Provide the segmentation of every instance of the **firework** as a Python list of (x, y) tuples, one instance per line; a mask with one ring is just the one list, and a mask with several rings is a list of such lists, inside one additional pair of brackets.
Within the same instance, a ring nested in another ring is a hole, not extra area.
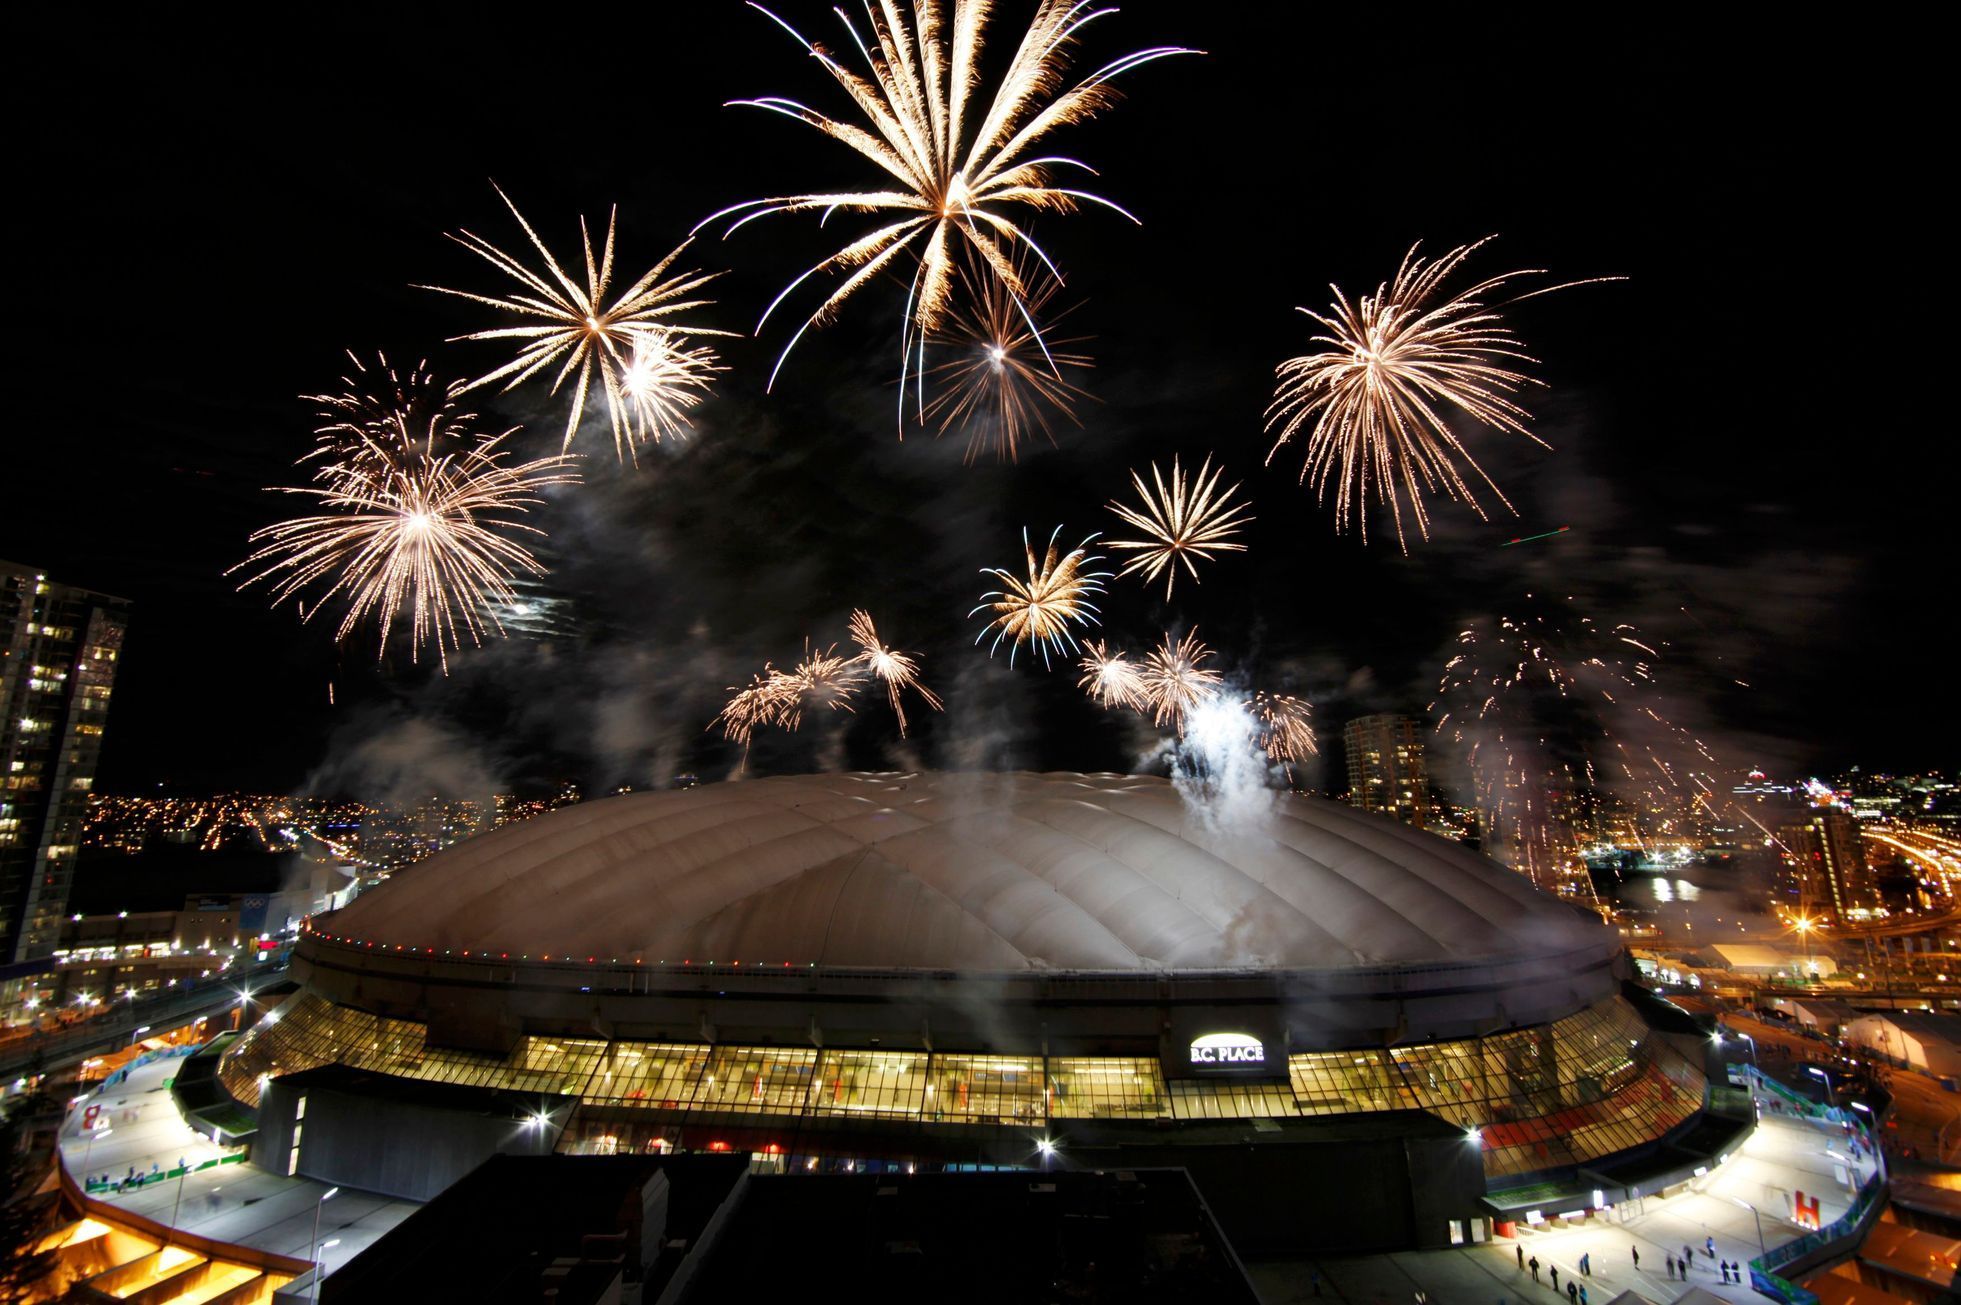
[(1111, 573), (1087, 569), (1102, 558), (1085, 552), (1097, 535), (1092, 534), (1064, 556), (1055, 544), (1061, 525), (1053, 531), (1045, 553), (1039, 560), (1023, 529), (1027, 574), (1026, 581), (1003, 569), (983, 567), (983, 573), (999, 578), (1005, 589), (984, 594), (982, 603), (970, 611), (969, 618), (986, 610), (994, 615), (975, 642), (980, 642), (990, 629), (997, 633), (989, 655), (1006, 639), (1011, 642), (1011, 664), (1022, 643), (1032, 642), (1041, 648), (1046, 666), (1052, 653), (1077, 651), (1072, 626), (1091, 624), (1098, 619), (1097, 609), (1087, 601), (1088, 596), (1102, 593)]
[(300, 396), (320, 406), (315, 449), (301, 461), (316, 459), (321, 463), (315, 479), (328, 482), (346, 473), (345, 463), (364, 461), (418, 445), (427, 453), (471, 438), (476, 415), (458, 410), (462, 382), (441, 382), (422, 361), (406, 372), (390, 364), (379, 352), (373, 370), (351, 351), (347, 352), (355, 373), (342, 377), (342, 393)]
[(880, 640), (870, 615), (862, 609), (852, 611), (849, 622), (850, 637), (862, 649), (856, 661), (886, 687), (889, 703), (896, 716), (902, 739), (907, 735), (907, 722), (901, 701), (901, 689), (912, 689), (934, 711), (942, 710), (942, 700), (917, 678), (918, 665), (916, 657), (884, 646)]
[(1118, 707), (1142, 708), (1145, 702), (1144, 687), (1140, 668), (1121, 652), (1108, 649), (1102, 640), (1087, 642), (1079, 665), (1083, 673), (1077, 684), (1105, 708)]
[(853, 701), (864, 674), (856, 659), (837, 656), (835, 644), (819, 651), (807, 647), (804, 657), (788, 675), (795, 692), (779, 723), (792, 732), (800, 727), (804, 707), (821, 707), (836, 711), (855, 712)]
[[(989, 270), (975, 270), (969, 262), (961, 267), (967, 293), (952, 302), (944, 330), (933, 338), (952, 356), (922, 373), (921, 383), (934, 382), (937, 392), (923, 407), (922, 420), (938, 423), (941, 435), (956, 427), (967, 434), (966, 462), (971, 463), (990, 445), (998, 460), (1015, 462), (1021, 441), (1037, 431), (1054, 445), (1049, 416), (1052, 411), (1081, 427), (1073, 404), (1091, 395), (1064, 378), (1064, 370), (1083, 370), (1094, 365), (1087, 355), (1069, 351), (1088, 337), (1053, 338), (1037, 325), (1059, 284), (1051, 275), (1019, 269), (1026, 296), (1018, 303), (1013, 291)], [(1048, 320), (1051, 328), (1066, 312)]]
[[(617, 453), (624, 461), (636, 439), (656, 438), (686, 424), (685, 409), (697, 402), (715, 360), (712, 352), (698, 346), (691, 350), (675, 344), (676, 336), (731, 335), (735, 333), (676, 322), (675, 317), (713, 301), (689, 296), (720, 274), (686, 271), (662, 280), (690, 242), (684, 242), (609, 303), (613, 275), (616, 209), (609, 217), (602, 254), (595, 260), (589, 229), (581, 217), (585, 280), (583, 286), (567, 273), (508, 196), (496, 189), (542, 261), (543, 273), (527, 267), (516, 257), (467, 230), (449, 237), (519, 284), (521, 290), (499, 297), (434, 286), (422, 287), (515, 315), (524, 323), (471, 333), (458, 339), (517, 341), (520, 349), (514, 360), (468, 383), (468, 390), (502, 381), (505, 392), (556, 365), (551, 392), (555, 395), (570, 380), (572, 403), (563, 442), (568, 449), (579, 426), (595, 377), (605, 396)], [(651, 366), (661, 352), (690, 360), (681, 368)], [(628, 391), (637, 356), (648, 361)], [(655, 385), (670, 387), (657, 395)]]
[(740, 203), (703, 221), (733, 218), (725, 234), (756, 218), (785, 211), (878, 213), (882, 223), (797, 277), (764, 312), (757, 330), (794, 290), (818, 273), (850, 273), (792, 336), (770, 379), (809, 326), (829, 320), (841, 303), (907, 253), (914, 257), (901, 358), (939, 329), (953, 295), (955, 256), (963, 249), (983, 262), (1020, 301), (1026, 294), (1012, 255), (1024, 245), (1049, 262), (1016, 221), (1015, 209), (1069, 213), (1087, 201), (1136, 219), (1106, 198), (1056, 183), (1060, 170), (1092, 171), (1077, 160), (1030, 153), (1059, 127), (1083, 120), (1113, 101), (1112, 78), (1156, 59), (1191, 51), (1159, 46), (1125, 55), (1061, 92), (1075, 36), (1086, 23), (1105, 13), (1074, 0), (1043, 0), (983, 111), (979, 70), (989, 6), (979, 0), (956, 0), (949, 25), (940, 0), (916, 0), (910, 25), (897, 4), (867, 5), (870, 44), (842, 9), (836, 10), (869, 73), (856, 74), (767, 9), (761, 9), (824, 66), (863, 114), (865, 125), (842, 121), (780, 96), (735, 102), (799, 119), (849, 148), (878, 171), (882, 187), (780, 196)]
[(1318, 754), (1318, 744), (1311, 720), (1311, 706), (1306, 700), (1291, 696), (1255, 692), (1250, 703), (1250, 712), (1259, 725), (1257, 741), (1259, 747), (1274, 761), (1287, 764), (1298, 763), (1307, 756)]
[(378, 619), (382, 652), (398, 617), (409, 627), (412, 660), (426, 643), (434, 645), (446, 670), (446, 652), (468, 640), (479, 645), (488, 629), (503, 632), (496, 609), (515, 600), (513, 581), (520, 573), (544, 574), (519, 537), (544, 533), (518, 518), (542, 501), (540, 492), (547, 486), (577, 482), (571, 459), (561, 455), (508, 466), (500, 446), (509, 432), (458, 451), (437, 452), (420, 444), (388, 445), (370, 441), (363, 456), (341, 459), (323, 485), (284, 490), (313, 499), (322, 511), (263, 528), (250, 537), (259, 547), (233, 570), (257, 568), (240, 587), (267, 582), (274, 605), (293, 598), (306, 621), (337, 600), (346, 606), (336, 637), (345, 638), (369, 616)]
[(1195, 479), (1188, 482), (1175, 455), (1168, 483), (1156, 463), (1151, 464), (1152, 487), (1133, 469), (1131, 479), (1143, 506), (1135, 508), (1112, 501), (1107, 508), (1150, 538), (1142, 540), (1110, 540), (1108, 547), (1134, 552), (1119, 574), (1141, 573), (1145, 583), (1154, 583), (1161, 573), (1166, 579), (1166, 597), (1169, 601), (1180, 563), (1197, 583), (1196, 560), (1211, 561), (1218, 552), (1246, 551), (1246, 545), (1227, 541), (1252, 520), (1245, 507), (1231, 501), (1239, 485), (1218, 492), (1221, 471), (1211, 469), (1209, 455)]
[(783, 673), (766, 664), (747, 686), (729, 686), (732, 697), (715, 719), (722, 724), (725, 737), (748, 747), (757, 728), (768, 725), (782, 725), (790, 710), (800, 705), (801, 691), (795, 677)]
[(1167, 633), (1160, 647), (1150, 652), (1140, 671), (1144, 702), (1151, 710), (1154, 724), (1179, 726), (1188, 712), (1222, 684), (1222, 675), (1204, 666), (1215, 654), (1198, 640), (1193, 628), (1175, 646)]
[(634, 433), (643, 441), (680, 436), (693, 425), (688, 414), (710, 390), (714, 373), (725, 371), (712, 347), (689, 344), (685, 338), (669, 331), (646, 332), (635, 343), (633, 353), (620, 378), (620, 401), (629, 416)]
[(1458, 745), (1472, 783), (1487, 849), (1544, 887), (1591, 894), (1582, 859), (1583, 831), (1649, 850), (1683, 844), (1701, 810), (1713, 814), (1715, 756), (1701, 740), (1668, 720), (1659, 709), (1655, 674), (1665, 646), (1643, 639), (1631, 625), (1601, 626), (1566, 603), (1535, 603), (1522, 613), (1478, 620), (1460, 633), (1431, 708), (1436, 733)]
[(1328, 314), (1298, 308), (1329, 331), (1311, 341), (1329, 347), (1279, 364), (1276, 393), (1267, 411), (1267, 430), (1280, 429), (1267, 461), (1304, 429), (1308, 431), (1301, 483), (1312, 478), (1318, 499), (1325, 502), (1332, 483), (1339, 531), (1354, 521), (1367, 540), (1366, 503), (1371, 491), (1390, 508), (1399, 544), (1406, 550), (1404, 498), (1420, 534), (1427, 539), (1429, 518), (1423, 495), (1440, 489), (1486, 515), (1462, 469), (1472, 471), (1508, 511), (1513, 506), (1465, 448), (1446, 420), (1453, 410), (1487, 426), (1548, 446), (1526, 427), (1531, 415), (1510, 397), (1537, 381), (1518, 368), (1534, 362), (1496, 310), (1508, 303), (1565, 287), (1556, 285), (1494, 303), (1519, 278), (1541, 274), (1537, 268), (1504, 273), (1447, 295), (1442, 284), (1486, 240), (1453, 249), (1435, 262), (1419, 257), (1413, 245), (1391, 281), (1352, 302), (1336, 285)]

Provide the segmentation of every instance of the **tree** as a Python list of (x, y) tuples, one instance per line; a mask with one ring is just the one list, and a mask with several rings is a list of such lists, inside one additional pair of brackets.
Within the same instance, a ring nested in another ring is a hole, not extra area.
[(35, 1244), (53, 1228), (53, 1204), (37, 1192), (49, 1161), (32, 1153), (24, 1121), (59, 1110), (51, 1098), (39, 1093), (17, 1099), (0, 1120), (0, 1300), (24, 1299), (28, 1288), (46, 1278), (58, 1263), (54, 1251), (35, 1252)]

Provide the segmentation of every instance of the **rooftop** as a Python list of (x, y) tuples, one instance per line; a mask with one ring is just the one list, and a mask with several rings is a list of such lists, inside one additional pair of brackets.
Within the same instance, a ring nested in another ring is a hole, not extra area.
[(431, 858), (322, 921), (330, 935), (433, 954), (452, 950), (659, 962), (987, 972), (1208, 970), (1416, 965), (1562, 953), (1612, 935), (1493, 861), (1440, 837), (1324, 800), (1277, 792), (1231, 816), (1189, 800), (1165, 778), (1102, 774), (909, 773), (784, 776), (625, 796), (578, 805), (479, 837)]

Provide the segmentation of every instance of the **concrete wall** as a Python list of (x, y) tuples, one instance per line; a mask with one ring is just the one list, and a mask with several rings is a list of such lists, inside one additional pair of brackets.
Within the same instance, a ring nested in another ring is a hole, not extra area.
[(260, 1130), (253, 1147), (253, 1162), (275, 1174), (285, 1174), (299, 1100), (306, 1098), (296, 1173), (323, 1182), (418, 1201), (430, 1200), (494, 1153), (549, 1155), (570, 1108), (554, 1110), (555, 1126), (527, 1127), (502, 1112), (486, 1113), (450, 1109), (315, 1086), (299, 1089), (277, 1078), (267, 1085), (260, 1107)]

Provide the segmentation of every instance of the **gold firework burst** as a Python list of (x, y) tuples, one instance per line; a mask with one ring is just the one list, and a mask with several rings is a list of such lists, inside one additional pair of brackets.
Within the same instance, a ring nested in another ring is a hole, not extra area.
[(1299, 762), (1309, 755), (1318, 754), (1318, 744), (1311, 720), (1311, 705), (1305, 700), (1297, 697), (1256, 692), (1251, 699), (1250, 709), (1259, 726), (1257, 743), (1273, 761), (1288, 764)]
[(1106, 708), (1117, 707), (1142, 708), (1145, 703), (1145, 693), (1140, 668), (1121, 651), (1107, 648), (1102, 640), (1087, 642), (1079, 666), (1083, 673), (1077, 685)]
[(907, 722), (900, 697), (902, 689), (912, 689), (933, 711), (943, 710), (941, 699), (918, 680), (917, 657), (883, 646), (870, 615), (862, 609), (854, 609), (849, 619), (849, 633), (861, 650), (857, 662), (886, 687), (889, 703), (895, 714), (902, 739), (907, 736)]
[(527, 267), (516, 257), (467, 230), (449, 237), (519, 284), (521, 290), (499, 297), (434, 286), (422, 287), (516, 315), (523, 324), (478, 331), (457, 339), (519, 341), (518, 357), (466, 385), (468, 390), (502, 381), (505, 392), (556, 365), (551, 392), (555, 395), (570, 379), (573, 399), (563, 442), (568, 449), (578, 429), (594, 378), (605, 395), (616, 451), (625, 461), (636, 439), (656, 438), (674, 427), (663, 422), (685, 423), (684, 410), (695, 402), (713, 368), (714, 353), (697, 346), (706, 359), (672, 378), (676, 390), (654, 403), (649, 388), (655, 376), (643, 372), (637, 397), (625, 389), (637, 352), (672, 343), (679, 336), (727, 336), (735, 333), (676, 322), (675, 317), (713, 301), (689, 296), (721, 273), (682, 272), (662, 280), (689, 243), (685, 241), (610, 302), (617, 209), (609, 217), (603, 249), (597, 260), (585, 219), (580, 218), (585, 278), (583, 285), (569, 275), (502, 189), (494, 187), (543, 262), (543, 273)]
[[(1093, 397), (1064, 376), (1094, 366), (1089, 356), (1072, 350), (1089, 337), (1055, 338), (1041, 325), (1046, 306), (1060, 284), (1043, 272), (1021, 272), (1026, 293), (1023, 300), (989, 270), (975, 270), (969, 261), (961, 266), (966, 293), (953, 301), (944, 329), (931, 341), (952, 356), (922, 373), (921, 385), (933, 384), (934, 396), (922, 406), (921, 418), (928, 424), (937, 421), (941, 435), (956, 427), (967, 435), (966, 461), (971, 464), (990, 445), (998, 460), (1014, 462), (1023, 439), (1037, 432), (1054, 444), (1049, 414), (1056, 413), (1081, 428), (1074, 402)], [(1049, 330), (1067, 313), (1046, 320)]]
[(799, 702), (801, 693), (795, 678), (766, 665), (746, 686), (729, 686), (732, 697), (715, 719), (722, 724), (724, 737), (748, 747), (756, 729), (763, 726), (781, 724), (787, 711)]
[(1142, 506), (1135, 508), (1112, 501), (1107, 508), (1150, 538), (1142, 540), (1109, 540), (1108, 547), (1134, 552), (1119, 574), (1141, 573), (1145, 583), (1154, 583), (1161, 573), (1166, 577), (1166, 599), (1170, 599), (1179, 564), (1198, 582), (1195, 560), (1211, 561), (1218, 552), (1246, 551), (1245, 545), (1228, 541), (1253, 519), (1244, 505), (1232, 502), (1238, 484), (1219, 492), (1220, 470), (1211, 470), (1209, 454), (1196, 478), (1188, 482), (1175, 455), (1168, 483), (1156, 463), (1151, 464), (1152, 486), (1148, 487), (1135, 469), (1130, 474)]
[(1159, 46), (1126, 55), (1062, 91), (1075, 38), (1085, 24), (1113, 9), (1092, 9), (1077, 0), (1043, 0), (984, 108), (980, 64), (989, 6), (984, 0), (954, 0), (950, 24), (941, 0), (915, 0), (910, 24), (896, 2), (867, 7), (870, 44), (841, 8), (837, 11), (869, 74), (856, 73), (768, 10), (756, 5), (818, 60), (853, 101), (865, 124), (839, 120), (791, 99), (772, 97), (733, 102), (796, 117), (846, 146), (881, 174), (881, 187), (788, 195), (749, 201), (714, 214), (701, 225), (732, 216), (726, 235), (754, 218), (782, 212), (843, 210), (881, 215), (884, 222), (794, 279), (764, 313), (757, 330), (798, 286), (820, 272), (850, 273), (793, 334), (770, 379), (809, 326), (827, 321), (845, 299), (908, 253), (914, 257), (901, 355), (938, 329), (953, 293), (955, 255), (963, 245), (1020, 297), (1025, 293), (1011, 253), (1025, 245), (1049, 262), (1012, 214), (1017, 209), (1068, 213), (1089, 202), (1136, 219), (1104, 197), (1057, 183), (1061, 170), (1093, 171), (1077, 160), (1031, 153), (1058, 128), (1087, 118), (1114, 101), (1113, 78), (1146, 63), (1190, 50)]
[(476, 415), (458, 410), (461, 382), (441, 382), (422, 361), (406, 371), (390, 364), (384, 354), (377, 353), (373, 369), (348, 350), (354, 374), (342, 377), (342, 393), (301, 396), (304, 400), (321, 405), (318, 414), (322, 423), (315, 431), (317, 444), (301, 461), (319, 460), (316, 480), (329, 480), (346, 473), (343, 462), (373, 458), (382, 450), (397, 450), (419, 445), (427, 452), (471, 437)]
[(1011, 664), (1022, 643), (1033, 642), (1041, 648), (1046, 666), (1052, 652), (1077, 651), (1072, 626), (1093, 624), (1098, 618), (1097, 610), (1086, 598), (1102, 592), (1111, 573), (1088, 569), (1103, 558), (1085, 552), (1097, 535), (1092, 534), (1067, 554), (1060, 553), (1056, 541), (1062, 526), (1053, 531), (1045, 553), (1039, 559), (1024, 529), (1027, 580), (1000, 568), (983, 568), (983, 572), (999, 579), (1005, 588), (982, 595), (984, 600), (969, 613), (969, 618), (986, 610), (994, 616), (976, 639), (977, 644), (991, 629), (996, 635), (990, 655), (1004, 639), (1011, 640)]
[[(290, 598), (301, 604), (305, 621), (338, 599), (347, 606), (336, 636), (343, 639), (370, 616), (378, 617), (382, 652), (398, 617), (409, 626), (412, 660), (426, 643), (434, 645), (445, 668), (447, 652), (467, 639), (479, 645), (488, 629), (503, 630), (496, 610), (517, 600), (512, 583), (521, 572), (541, 576), (545, 570), (515, 536), (544, 534), (519, 518), (540, 503), (543, 488), (578, 481), (565, 454), (509, 466), (499, 446), (508, 434), (475, 442), (465, 451), (437, 451), (422, 444), (369, 442), (361, 456), (341, 459), (323, 473), (324, 485), (283, 490), (315, 500), (321, 512), (261, 528), (250, 537), (259, 547), (233, 570), (259, 568), (239, 587), (268, 582), (274, 606)], [(323, 585), (309, 606), (303, 601), (308, 591)]]
[(1214, 656), (1213, 652), (1197, 640), (1195, 627), (1174, 646), (1168, 633), (1164, 636), (1161, 646), (1148, 655), (1140, 670), (1144, 702), (1151, 710), (1154, 724), (1162, 726), (1168, 722), (1175, 728), (1179, 727), (1187, 713), (1223, 682), (1220, 673), (1204, 666)]
[(1400, 546), (1408, 550), (1402, 517), (1405, 497), (1420, 535), (1429, 533), (1424, 495), (1439, 489), (1486, 515), (1460, 465), (1475, 474), (1508, 511), (1513, 507), (1452, 430), (1446, 417), (1454, 410), (1483, 425), (1546, 444), (1526, 427), (1531, 415), (1510, 397), (1537, 381), (1518, 368), (1534, 362), (1499, 314), (1501, 306), (1566, 286), (1551, 286), (1496, 303), (1495, 296), (1537, 269), (1506, 272), (1445, 296), (1442, 284), (1487, 238), (1428, 261), (1412, 245), (1391, 281), (1352, 302), (1336, 285), (1328, 314), (1299, 308), (1329, 331), (1311, 341), (1329, 347), (1279, 364), (1276, 393), (1267, 410), (1267, 431), (1280, 430), (1267, 461), (1305, 428), (1308, 432), (1301, 482), (1311, 479), (1322, 502), (1333, 484), (1338, 531), (1355, 521), (1367, 541), (1366, 501), (1371, 491), (1390, 508)]
[(726, 370), (711, 347), (689, 344), (684, 337), (665, 331), (646, 332), (635, 342), (632, 357), (620, 377), (620, 397), (639, 439), (659, 442), (663, 437), (680, 437), (693, 423), (688, 414), (711, 389), (713, 374)]
[(792, 732), (800, 727), (804, 707), (824, 707), (834, 711), (855, 712), (854, 698), (863, 674), (855, 658), (839, 657), (834, 644), (820, 651), (807, 647), (804, 656), (788, 675), (796, 691), (780, 723)]

